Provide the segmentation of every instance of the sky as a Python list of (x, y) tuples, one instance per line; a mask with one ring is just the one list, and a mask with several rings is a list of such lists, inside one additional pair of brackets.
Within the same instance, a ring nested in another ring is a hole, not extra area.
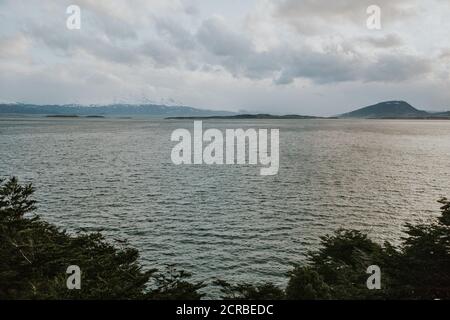
[[(439, 111), (450, 109), (450, 0), (221, 0), (69, 0), (0, 0), (0, 102), (18, 102), (44, 104), (160, 103), (170, 105), (185, 105), (216, 110), (263, 112), (277, 114), (334, 115), (386, 100), (405, 100), (420, 109)], [(66, 22), (70, 15), (66, 11), (71, 4), (80, 7), (80, 29), (67, 29)], [(380, 7), (381, 29), (367, 28), (367, 21), (371, 14), (366, 11), (371, 4)]]

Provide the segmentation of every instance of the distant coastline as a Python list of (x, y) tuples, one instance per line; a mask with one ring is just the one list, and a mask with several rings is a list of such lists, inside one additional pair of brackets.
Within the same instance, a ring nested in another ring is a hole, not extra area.
[(215, 119), (334, 119), (338, 119), (335, 117), (331, 118), (327, 117), (306, 116), (302, 115), (282, 115), (260, 114), (239, 114), (241, 115), (225, 116), (190, 116), (174, 117), (170, 117), (164, 118), (170, 120), (182, 120), (180, 119), (187, 120), (196, 119), (200, 120)]
[(105, 118), (105, 116), (97, 115), (91, 115), (85, 116), (75, 115), (55, 114), (57, 115), (46, 115), (47, 118), (81, 118), (79, 117), (88, 118)]
[(450, 111), (434, 112), (417, 109), (405, 101), (401, 100), (394, 100), (382, 102), (345, 113), (328, 117), (324, 116), (302, 115), (295, 114), (277, 115), (262, 113), (240, 113), (225, 111), (219, 111), (193, 108), (186, 106), (171, 106), (147, 104), (143, 105), (120, 104), (110, 105), (94, 105), (90, 106), (82, 105), (40, 105), (16, 103), (10, 104), (0, 104), (0, 116), (16, 115), (29, 116), (41, 116), (49, 118), (135, 118), (156, 118), (174, 120), (210, 119), (237, 120), (263, 119), (261, 120), (277, 119), (281, 120), (286, 119), (360, 119), (431, 120), (450, 120)]
[(77, 115), (46, 115), (47, 118), (79, 118), (79, 116)]

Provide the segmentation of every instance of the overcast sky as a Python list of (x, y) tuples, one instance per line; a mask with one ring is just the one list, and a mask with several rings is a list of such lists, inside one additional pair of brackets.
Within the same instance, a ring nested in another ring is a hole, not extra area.
[[(402, 99), (419, 108), (431, 110), (450, 109), (450, 0), (185, 0), (78, 0), (66, 1), (26, 0), (0, 0), (0, 101), (56, 104), (71, 103), (90, 104), (155, 102), (224, 110), (319, 115), (333, 115), (385, 100)], [(81, 9), (81, 30), (69, 30), (66, 26), (66, 7), (76, 3)], [(368, 6), (373, 4), (381, 8), (381, 30), (369, 30), (366, 25)]]

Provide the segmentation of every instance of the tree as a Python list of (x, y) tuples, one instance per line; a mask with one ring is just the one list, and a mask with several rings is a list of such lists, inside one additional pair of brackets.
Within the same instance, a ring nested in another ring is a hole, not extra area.
[[(31, 184), (21, 186), (14, 177), (7, 181), (0, 181), (0, 299), (200, 299), (203, 295), (201, 291), (206, 285), (201, 282), (189, 282), (190, 274), (173, 266), (161, 271), (154, 269), (144, 270), (138, 261), (139, 255), (138, 250), (127, 247), (117, 247), (107, 242), (100, 233), (92, 233), (71, 235), (42, 220), (34, 214), (36, 207)], [(247, 300), (282, 299), (450, 299), (450, 200), (440, 199), (441, 215), (433, 223), (414, 225), (407, 223), (400, 245), (394, 246), (388, 242), (382, 245), (374, 242), (367, 235), (355, 230), (338, 230), (332, 235), (322, 237), (320, 247), (308, 253), (307, 263), (296, 265), (288, 275), (289, 279), (286, 288), (282, 289), (271, 283), (252, 284), (248, 283), (234, 285), (222, 280), (216, 280), (215, 284), (219, 286), (224, 299), (243, 299)], [(66, 268), (70, 265), (78, 265), (82, 271), (82, 290), (68, 290), (66, 286)], [(381, 290), (370, 290), (366, 287), (367, 269), (372, 264), (381, 268)]]
[[(405, 227), (405, 236), (401, 238), (401, 244), (397, 247), (388, 242), (381, 245), (374, 242), (361, 232), (356, 230), (338, 230), (334, 234), (322, 237), (319, 248), (308, 253), (308, 258), (305, 264), (295, 266), (293, 270), (288, 273), (289, 280), (283, 294), (271, 297), (281, 297), (287, 299), (438, 299), (450, 299), (450, 201), (445, 198), (439, 201), (443, 204), (441, 208), (441, 216), (432, 223), (426, 224), (414, 225), (407, 223)], [(231, 285), (225, 282), (224, 287), (225, 298), (243, 298), (258, 299), (261, 295), (252, 284)], [(381, 268), (381, 290), (369, 290), (365, 284), (369, 276), (366, 272), (367, 266), (376, 265)], [(256, 288), (270, 287), (274, 291), (278, 290), (274, 285), (267, 283)]]
[(257, 285), (252, 284), (248, 283), (244, 283), (235, 285), (231, 284), (223, 280), (219, 279), (214, 282), (215, 285), (220, 287), (220, 291), (222, 292), (222, 298), (226, 300), (232, 299), (233, 300), (280, 300), (286, 298), (283, 290), (274, 285), (270, 283), (265, 283)]
[[(155, 269), (144, 270), (138, 261), (139, 253), (135, 248), (118, 248), (107, 242), (100, 233), (70, 235), (32, 214), (36, 207), (32, 197), (34, 190), (31, 184), (21, 186), (15, 177), (7, 181), (0, 181), (0, 299), (169, 299), (198, 299), (203, 296), (197, 291), (203, 287), (203, 283), (191, 283), (187, 281), (189, 274), (172, 269), (166, 274)], [(81, 268), (82, 290), (68, 290), (66, 284), (66, 270), (69, 265), (77, 265)]]

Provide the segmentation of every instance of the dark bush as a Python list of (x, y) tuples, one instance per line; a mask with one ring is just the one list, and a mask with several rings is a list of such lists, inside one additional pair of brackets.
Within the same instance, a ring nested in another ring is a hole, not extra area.
[[(35, 201), (31, 198), (33, 190), (31, 185), (22, 186), (13, 178), (8, 181), (0, 181), (0, 299), (199, 299), (202, 295), (197, 291), (203, 287), (203, 283), (191, 283), (186, 280), (189, 274), (171, 269), (167, 272), (159, 272), (155, 269), (144, 271), (138, 261), (139, 255), (137, 250), (132, 248), (118, 248), (106, 242), (103, 236), (98, 233), (71, 235), (31, 214), (35, 209)], [(69, 265), (77, 265), (81, 268), (82, 290), (68, 290), (66, 284), (66, 270)]]
[[(359, 231), (351, 230), (337, 230), (334, 235), (323, 237), (319, 249), (309, 253), (306, 264), (296, 266), (289, 274), (289, 281), (283, 295), (277, 294), (285, 299), (437, 299), (450, 299), (450, 201), (442, 199), (441, 215), (434, 223), (417, 225), (405, 224), (405, 236), (401, 240), (401, 244), (397, 247), (387, 242), (382, 245), (375, 243), (364, 234)], [(245, 284), (236, 286), (225, 283), (222, 290), (225, 294), (225, 298), (260, 298), (254, 286)], [(379, 265), (381, 272), (381, 290), (371, 290), (367, 288), (366, 282), (370, 274), (365, 273), (370, 265)], [(260, 287), (269, 287), (274, 291), (278, 290), (269, 283)]]
[[(19, 185), (16, 178), (0, 182), (0, 299), (199, 299), (204, 295), (199, 292), (205, 285), (201, 282), (189, 282), (190, 274), (170, 267), (166, 270), (144, 270), (138, 261), (138, 251), (132, 248), (115, 246), (107, 242), (101, 234), (94, 233), (71, 235), (42, 220), (34, 214), (35, 202), (32, 198), (33, 190), (31, 185)], [(284, 290), (270, 283), (256, 285), (247, 283), (235, 285), (222, 280), (215, 281), (222, 293), (222, 298), (251, 300), (278, 299), (450, 299), (450, 201), (442, 199), (441, 215), (434, 223), (417, 225), (405, 224), (405, 235), (397, 247), (387, 242), (382, 245), (375, 243), (358, 230), (338, 230), (332, 235), (323, 237), (319, 249), (310, 252), (305, 265), (298, 265), (290, 272), (287, 286)], [(69, 265), (78, 265), (82, 271), (82, 290), (68, 290), (66, 286), (66, 270)], [(369, 276), (366, 272), (369, 265), (378, 265), (381, 270), (381, 290), (369, 290), (365, 284)]]

